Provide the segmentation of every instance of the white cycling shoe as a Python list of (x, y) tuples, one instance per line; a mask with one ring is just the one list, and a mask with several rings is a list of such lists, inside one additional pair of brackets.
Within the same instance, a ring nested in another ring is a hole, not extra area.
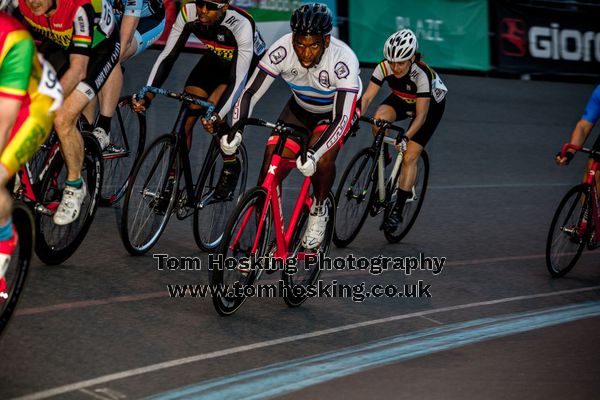
[(315, 201), (312, 206), (308, 220), (307, 227), (302, 240), (302, 246), (306, 249), (314, 249), (321, 245), (324, 238), (328, 220), (328, 211), (326, 203), (319, 204)]
[(104, 150), (110, 143), (110, 135), (104, 129), (100, 127), (95, 127), (92, 133), (92, 134), (98, 141), (100, 145), (102, 150)]
[(60, 204), (56, 212), (53, 217), (53, 222), (57, 225), (66, 225), (71, 223), (77, 219), (79, 215), (82, 203), (87, 193), (87, 189), (84, 181), (82, 187), (78, 189), (71, 186), (65, 186)]

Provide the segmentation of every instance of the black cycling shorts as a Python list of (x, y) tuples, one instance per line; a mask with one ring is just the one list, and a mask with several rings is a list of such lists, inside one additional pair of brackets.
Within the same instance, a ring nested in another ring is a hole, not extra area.
[[(444, 112), (446, 99), (444, 99), (439, 104), (433, 99), (431, 99), (427, 116), (423, 125), (419, 131), (410, 139), (424, 147), (430, 140), (441, 119)], [(396, 114), (396, 121), (403, 120), (410, 117), (414, 117), (415, 113), (415, 105), (410, 105), (394, 94), (390, 94), (382, 103), (382, 105), (387, 105), (393, 108)]]
[[(197, 87), (203, 89), (208, 95), (212, 94), (217, 87), (222, 84), (227, 85), (235, 81), (235, 76), (232, 76), (232, 72), (233, 62), (227, 62), (211, 52), (206, 52), (200, 59), (191, 72), (187, 79), (185, 86)], [(248, 74), (248, 79), (250, 78), (260, 58), (255, 56), (252, 60)]]
[(593, 149), (599, 151), (600, 151), (600, 136), (599, 134), (593, 146)]
[[(119, 64), (120, 48), (120, 44), (118, 40), (118, 31), (116, 28), (111, 35), (93, 48), (89, 57), (86, 77), (78, 84), (77, 89), (83, 93), (91, 100), (100, 90), (115, 66)], [(46, 40), (39, 46), (39, 50), (47, 61), (54, 67), (60, 79), (68, 69), (70, 63), (68, 51), (53, 42)]]

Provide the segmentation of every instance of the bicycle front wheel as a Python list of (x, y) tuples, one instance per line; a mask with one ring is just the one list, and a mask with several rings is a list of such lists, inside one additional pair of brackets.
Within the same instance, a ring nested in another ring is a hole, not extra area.
[(14, 311), (23, 289), (26, 278), (29, 270), (31, 257), (33, 252), (34, 232), (34, 223), (32, 215), (24, 204), (16, 202), (14, 206), (12, 217), (19, 239), (17, 247), (14, 252), (4, 276), (5, 280), (5, 287), (0, 293), (0, 333), (2, 333)]
[(133, 255), (143, 255), (156, 244), (165, 228), (170, 217), (177, 195), (180, 170), (180, 165), (173, 137), (168, 134), (160, 137), (153, 142), (144, 153), (138, 163), (129, 181), (127, 190), (124, 200), (120, 231), (123, 244), (129, 253)]
[(316, 257), (329, 255), (330, 245), (334, 235), (335, 217), (335, 201), (332, 193), (330, 192), (325, 202), (326, 202), (328, 213), (328, 220), (324, 238), (321, 244), (318, 248), (309, 250), (304, 248), (301, 243), (307, 224), (309, 213), (308, 207), (303, 208), (302, 213), (293, 234), (290, 246), (292, 252), (292, 256), (297, 258), (296, 271), (287, 271), (283, 269), (281, 274), (285, 287), (284, 300), (287, 305), (291, 307), (297, 307), (304, 303), (311, 292), (314, 292), (314, 287), (320, 275), (321, 269), (316, 263), (312, 263), (311, 267), (307, 266), (304, 260), (307, 256)]
[(242, 142), (238, 150), (237, 157), (241, 165), (241, 170), (236, 187), (230, 197), (224, 200), (213, 200), (213, 194), (223, 167), (223, 160), (217, 146), (213, 140), (211, 145), (208, 162), (203, 170), (196, 186), (196, 198), (193, 225), (194, 237), (197, 245), (202, 251), (211, 252), (218, 248), (222, 238), (228, 218), (236, 205), (243, 195), (246, 187), (248, 164), (247, 152)]
[(546, 263), (548, 270), (553, 277), (561, 277), (567, 274), (574, 266), (580, 257), (589, 238), (592, 224), (592, 218), (590, 206), (589, 186), (581, 184), (570, 189), (560, 203), (554, 215), (547, 238), (546, 247)]
[(104, 168), (104, 176), (101, 195), (101, 205), (114, 205), (125, 195), (128, 179), (136, 162), (140, 157), (144, 148), (146, 133), (146, 119), (144, 114), (134, 112), (131, 108), (131, 95), (120, 99), (114, 116), (112, 120), (110, 136), (110, 143), (102, 153)]
[[(266, 253), (272, 222), (272, 214), (270, 206), (266, 204), (267, 198), (265, 190), (260, 187), (256, 187), (247, 193), (237, 206), (229, 218), (219, 250), (218, 255), (221, 261), (220, 265), (212, 270), (211, 286), (218, 291), (212, 294), (213, 303), (216, 310), (219, 314), (225, 316), (233, 314), (243, 303), (247, 298), (244, 288), (250, 287), (259, 276), (260, 271), (242, 267), (242, 260), (249, 260), (254, 257), (258, 260)], [(265, 212), (262, 226), (259, 231), (259, 226), (265, 204), (268, 208)], [(231, 260), (233, 265), (226, 265), (225, 260)], [(253, 248), (255, 243), (258, 243), (254, 252)]]
[(45, 211), (36, 213), (35, 217), (37, 234), (36, 247), (36, 252), (41, 261), (50, 265), (60, 264), (69, 258), (77, 249), (85, 237), (93, 221), (99, 201), (103, 173), (100, 148), (95, 138), (88, 133), (82, 134), (84, 145), (84, 160), (81, 175), (87, 187), (87, 193), (82, 203), (78, 218), (70, 224), (61, 226), (54, 224), (52, 218), (61, 200), (67, 177), (67, 169), (61, 154), (57, 153), (44, 176), (39, 194), (40, 204)]
[(333, 235), (333, 242), (338, 247), (346, 247), (355, 239), (363, 225), (367, 217), (372, 195), (372, 178), (371, 174), (376, 158), (370, 148), (365, 148), (353, 157), (343, 174), (337, 189), (335, 197), (335, 201), (337, 205), (337, 221)]
[[(389, 243), (397, 243), (407, 235), (414, 224), (422, 207), (426, 192), (428, 183), (429, 171), (429, 160), (428, 155), (424, 149), (417, 161), (417, 175), (412, 190), (412, 195), (406, 201), (402, 215), (402, 221), (393, 233), (384, 228), (384, 234)], [(392, 193), (394, 193), (385, 214), (387, 216), (391, 208), (395, 203), (394, 197), (395, 195), (395, 188)], [(399, 179), (401, 170), (398, 172), (398, 179)]]

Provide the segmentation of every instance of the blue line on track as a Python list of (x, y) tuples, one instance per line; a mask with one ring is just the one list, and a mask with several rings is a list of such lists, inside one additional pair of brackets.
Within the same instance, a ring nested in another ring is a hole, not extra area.
[(600, 300), (549, 309), (491, 317), (437, 327), (383, 339), (365, 344), (358, 345), (327, 353), (283, 362), (262, 368), (255, 369), (166, 392), (149, 398), (153, 400), (193, 399), (226, 400), (235, 399), (257, 400), (279, 396), (317, 384), (370, 369), (471, 344), (600, 315)]

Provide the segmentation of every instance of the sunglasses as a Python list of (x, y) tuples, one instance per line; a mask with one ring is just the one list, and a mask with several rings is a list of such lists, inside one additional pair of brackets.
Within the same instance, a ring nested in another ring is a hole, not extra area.
[(197, 7), (202, 8), (204, 5), (208, 11), (215, 11), (220, 9), (226, 5), (228, 3), (220, 3), (212, 1), (206, 0), (196, 0), (195, 3)]

